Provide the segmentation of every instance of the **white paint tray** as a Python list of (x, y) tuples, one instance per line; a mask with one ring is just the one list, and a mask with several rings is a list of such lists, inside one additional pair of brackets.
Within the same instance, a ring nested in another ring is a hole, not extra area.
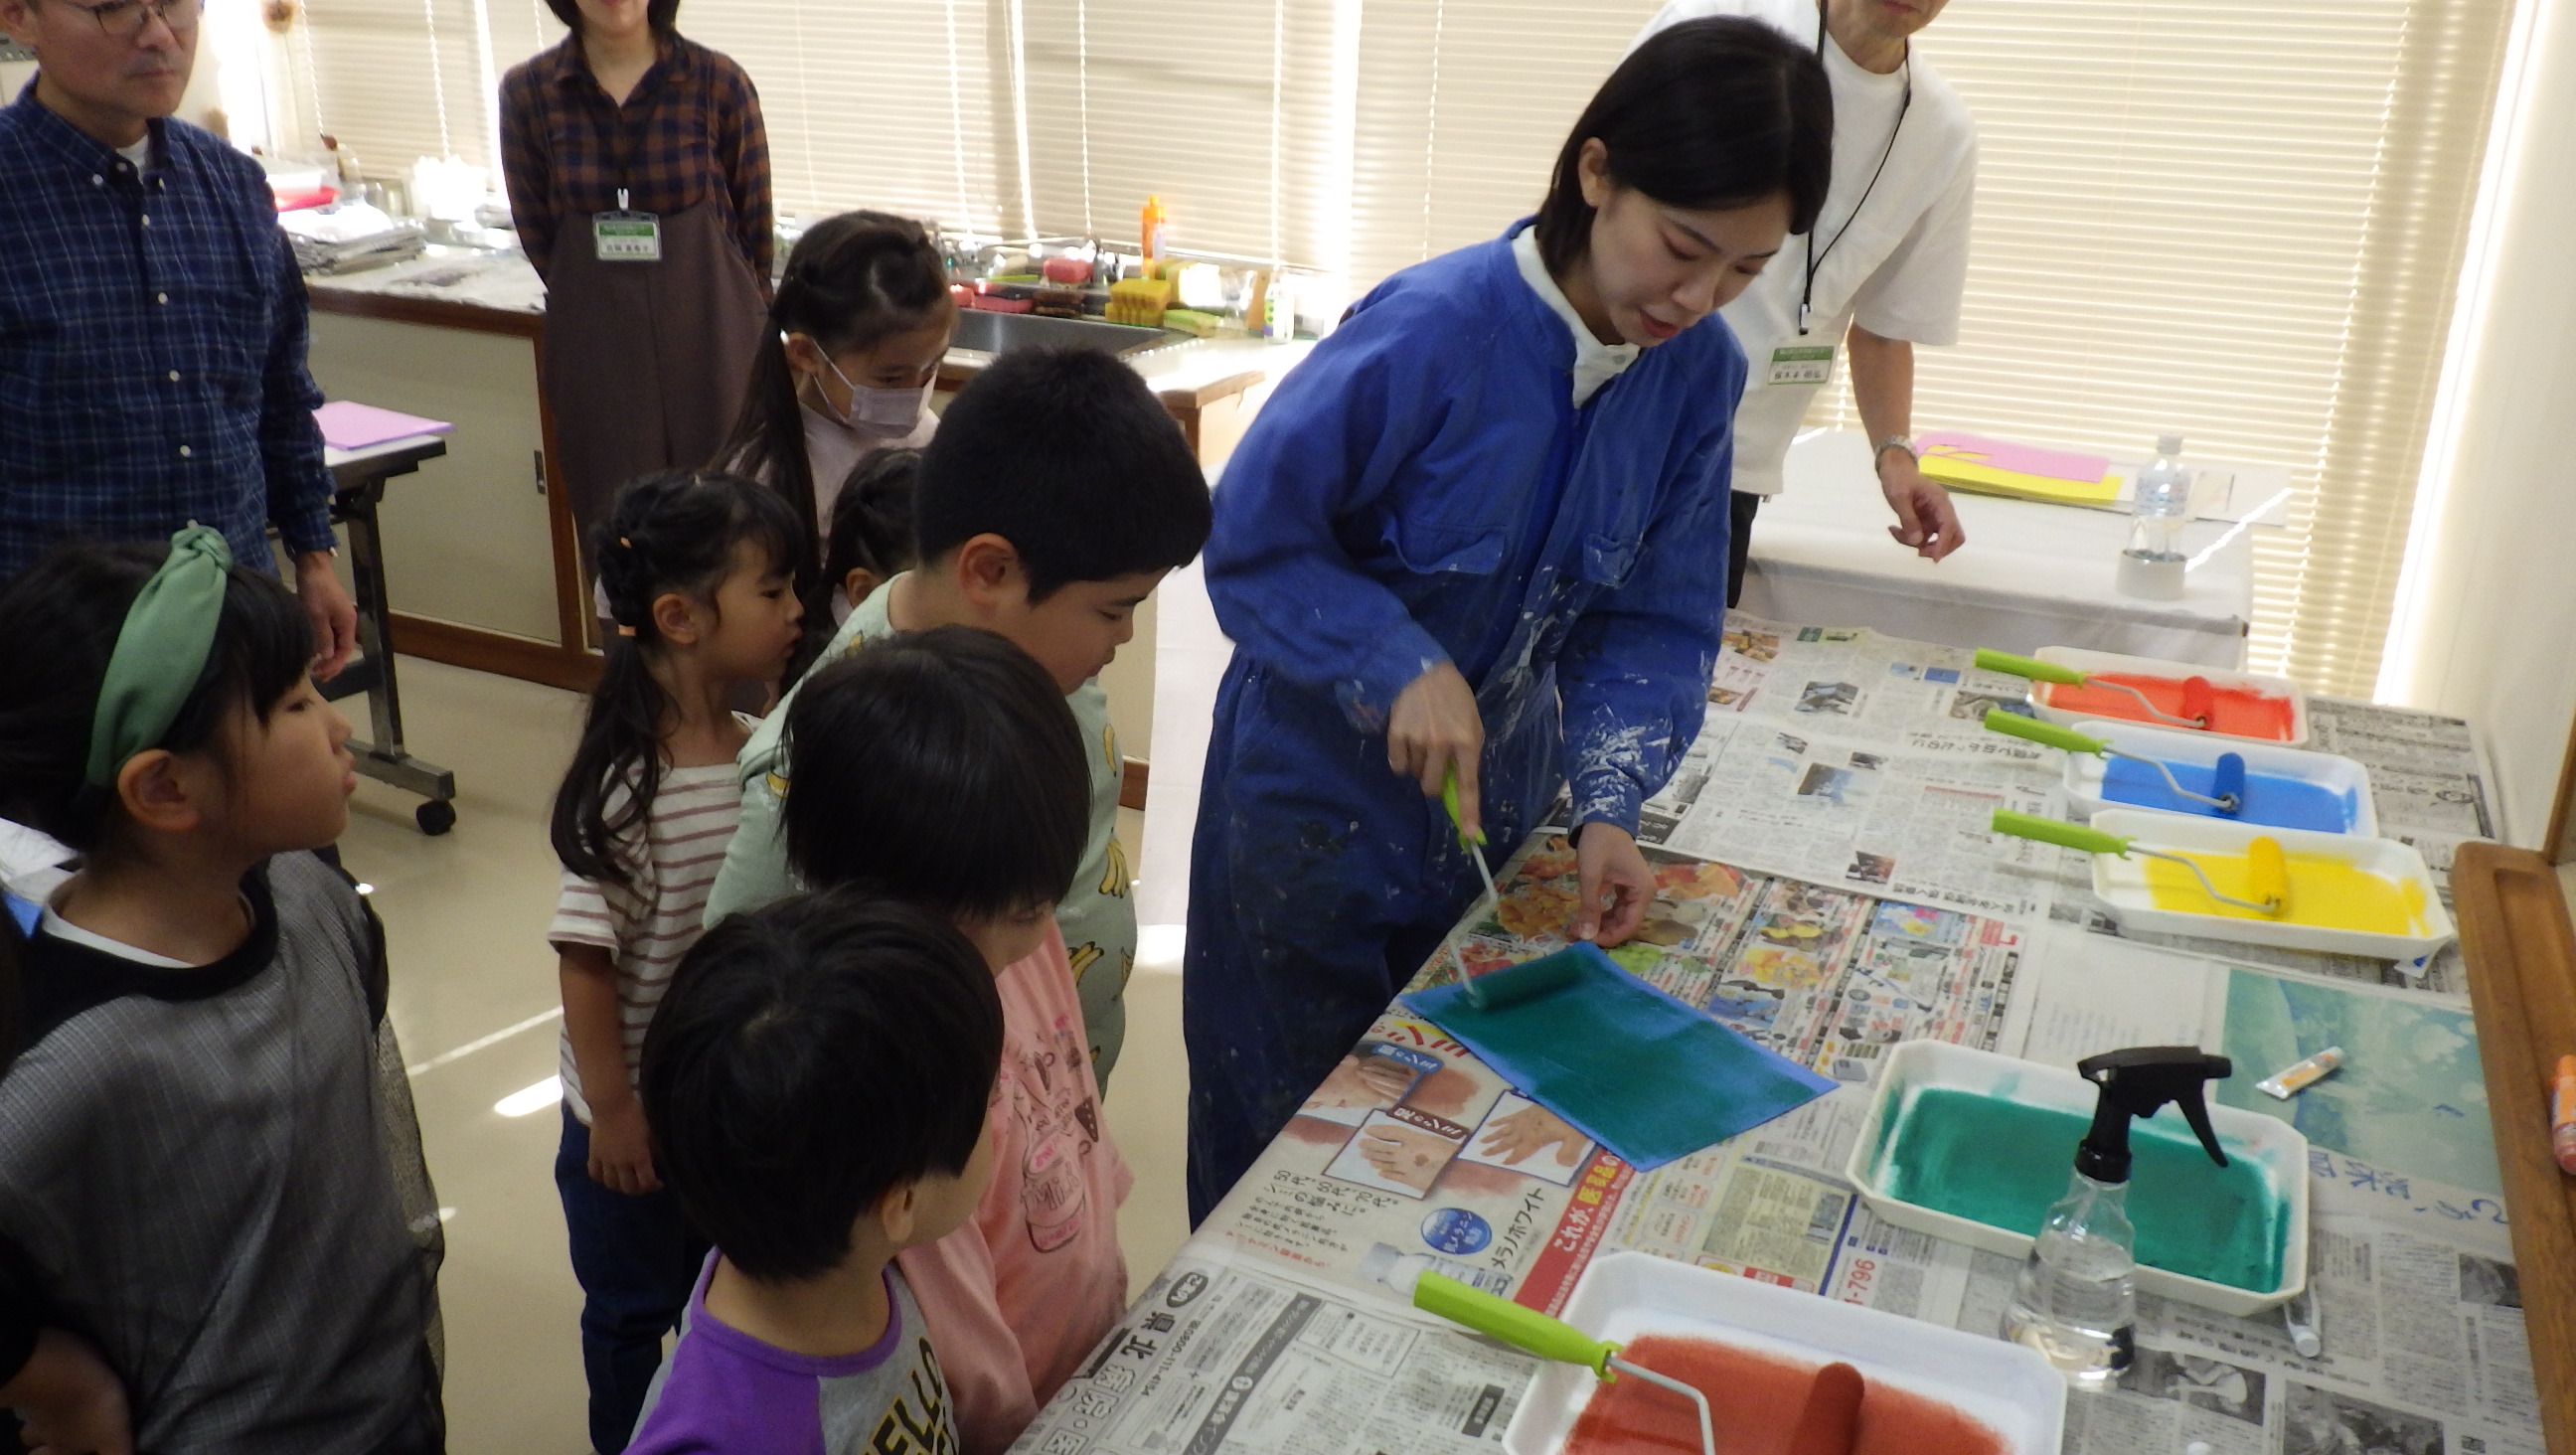
[[(2304, 690), (2288, 679), (2214, 669), (2199, 664), (2114, 654), (2052, 645), (2033, 653), (2035, 659), (2074, 668), (2089, 674), (2124, 674), (2176, 679), (2199, 676), (2214, 686), (2247, 689), (2265, 696), (2287, 698), (2291, 707), (2291, 733), (2287, 738), (2250, 737), (2186, 728), (2172, 729), (2233, 742), (2255, 742), (2296, 748), (2307, 743), (2309, 730)], [(2028, 692), (2028, 702), (2043, 720), (2070, 726), (2081, 720), (2096, 720), (2105, 716), (2097, 705), (2062, 709), (2051, 704), (2059, 685), (2032, 680)]]
[[(2378, 835), (2378, 822), (2366, 767), (2349, 758), (2274, 744), (2249, 742), (2197, 732), (2146, 727), (2127, 721), (2098, 719), (2076, 722), (2073, 730), (2105, 741), (2124, 752), (2172, 763), (2212, 769), (2223, 754), (2237, 753), (2250, 773), (2293, 779), (2343, 795), (2348, 800), (2350, 821), (2344, 833), (2366, 837)], [(2103, 790), (2113, 761), (2101, 755), (2070, 752), (2064, 777), (2071, 812), (2088, 817), (2105, 809), (2171, 813), (2177, 810), (2108, 799)], [(2220, 822), (2250, 823), (2254, 820), (2218, 818)], [(2184, 812), (2184, 817), (2209, 817), (2213, 815)]]
[(2122, 808), (2095, 813), (2090, 826), (2103, 832), (2136, 839), (2140, 848), (2242, 855), (2254, 837), (2272, 837), (2287, 855), (2314, 854), (2341, 859), (2362, 870), (2417, 887), (2423, 904), (2413, 933), (2397, 934), (2156, 907), (2147, 881), (2148, 858), (2101, 853), (2092, 855), (2092, 887), (2127, 927), (2315, 951), (2405, 961), (2427, 957), (2451, 941), (2456, 930), (2422, 857), (2413, 847), (2394, 840), (2271, 828), (2201, 817)]
[[(1692, 1336), (1808, 1365), (1848, 1362), (1871, 1383), (1897, 1387), (1947, 1403), (1997, 1431), (2011, 1455), (2058, 1455), (2068, 1385), (2037, 1352), (2015, 1344), (1641, 1253), (1621, 1251), (1596, 1256), (1582, 1275), (1560, 1317), (1588, 1334), (1625, 1345), (1643, 1333)], [(1543, 1365), (1502, 1436), (1506, 1455), (1556, 1455), (1599, 1384), (1588, 1369), (1552, 1361)]]
[[(1872, 1102), (1844, 1172), (1878, 1216), (1889, 1222), (2016, 1259), (2028, 1258), (2036, 1233), (2007, 1230), (1899, 1199), (1888, 1190), (1893, 1133), (1911, 1094), (1928, 1087), (1950, 1088), (2091, 1118), (2097, 1101), (2097, 1087), (2072, 1071), (1937, 1041), (1917, 1040), (1898, 1044), (1879, 1065)], [(2212, 1124), (2230, 1158), (2247, 1157), (2259, 1163), (2286, 1207), (2279, 1287), (2255, 1291), (2138, 1264), (2136, 1289), (2244, 1318), (2292, 1299), (2305, 1289), (2309, 1255), (2308, 1140), (2285, 1120), (2212, 1102), (2208, 1106)], [(2185, 1138), (2193, 1136), (2178, 1109), (2168, 1105), (2152, 1119), (2160, 1131)], [(2076, 1148), (2066, 1147), (2070, 1173)], [(2261, 1074), (2240, 1066), (2237, 1075)]]

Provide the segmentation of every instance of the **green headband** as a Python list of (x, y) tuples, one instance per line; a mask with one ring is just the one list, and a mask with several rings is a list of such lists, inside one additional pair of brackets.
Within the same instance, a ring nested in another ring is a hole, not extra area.
[(232, 559), (224, 535), (211, 527), (192, 524), (172, 536), (170, 554), (137, 595), (125, 617), (104, 676), (94, 716), (86, 778), (91, 786), (112, 787), (124, 762), (158, 743), (168, 732), (200, 678), (215, 642)]

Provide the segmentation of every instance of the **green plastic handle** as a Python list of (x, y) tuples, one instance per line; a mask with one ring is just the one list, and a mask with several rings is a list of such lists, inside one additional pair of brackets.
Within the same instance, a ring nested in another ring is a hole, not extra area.
[(1456, 829), (1462, 846), (1472, 847), (1485, 841), (1481, 831), (1471, 838), (1464, 830), (1459, 795), (1460, 789), (1455, 760), (1447, 766), (1441, 798), (1444, 808)]
[(2053, 819), (2006, 810), (1994, 810), (1990, 825), (1992, 831), (2095, 853), (2125, 854), (2132, 840), (2098, 830)]
[(2079, 686), (2087, 680), (2087, 674), (2063, 665), (1988, 649), (1977, 649), (1973, 664), (1980, 669), (2029, 678), (2040, 681)]
[(1606, 1377), (1607, 1362), (1617, 1350), (1617, 1345), (1593, 1339), (1558, 1319), (1482, 1291), (1427, 1269), (1419, 1275), (1412, 1298), (1415, 1306), (1473, 1330), (1484, 1333), (1541, 1358), (1577, 1365)]
[(1988, 708), (1982, 723), (1987, 729), (2043, 745), (2081, 753), (2100, 754), (2110, 746), (2107, 742), (2065, 727), (1998, 708)]

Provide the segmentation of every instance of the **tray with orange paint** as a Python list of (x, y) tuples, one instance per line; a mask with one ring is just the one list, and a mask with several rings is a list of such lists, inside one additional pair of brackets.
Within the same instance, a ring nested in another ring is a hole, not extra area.
[(2070, 726), (2088, 719), (2111, 719), (2178, 731), (2196, 731), (2215, 737), (2296, 747), (2306, 744), (2309, 734), (2304, 690), (2289, 679), (2214, 669), (2197, 664), (2053, 646), (2040, 649), (2031, 660), (2084, 675), (2084, 683), (2032, 680), (2027, 699), (2042, 719)]
[[(1819, 1370), (1838, 1361), (1859, 1370), (1863, 1388), (1852, 1455), (2055, 1455), (2060, 1449), (2067, 1385), (2039, 1353), (2021, 1346), (1861, 1306), (1624, 1250), (1594, 1257), (1570, 1296), (1561, 1318), (1589, 1334), (1624, 1345), (1623, 1356), (1700, 1388), (1709, 1398), (1720, 1451), (1778, 1451), (1790, 1439)], [(1588, 1368), (1552, 1362), (1544, 1365), (1503, 1433), (1507, 1455), (1699, 1455), (1700, 1438), (1691, 1406), (1636, 1379), (1598, 1382)]]

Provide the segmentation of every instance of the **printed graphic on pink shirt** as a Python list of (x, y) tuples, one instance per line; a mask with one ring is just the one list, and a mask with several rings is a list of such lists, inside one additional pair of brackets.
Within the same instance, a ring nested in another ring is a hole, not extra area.
[(1042, 1049), (1019, 1048), (1008, 1079), (1012, 1109), (1021, 1126), (1024, 1155), (1021, 1198), (1024, 1221), (1033, 1248), (1050, 1253), (1081, 1236), (1089, 1210), (1084, 1165), (1099, 1140), (1099, 1115), (1082, 1071), (1088, 1061), (1079, 1029), (1065, 1017), (1058, 1017)]

